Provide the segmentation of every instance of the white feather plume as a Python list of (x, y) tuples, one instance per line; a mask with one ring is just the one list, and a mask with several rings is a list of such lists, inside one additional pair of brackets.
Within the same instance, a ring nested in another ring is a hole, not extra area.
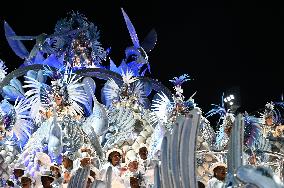
[(25, 100), (16, 100), (15, 103), (14, 107), (16, 114), (16, 121), (12, 129), (13, 132), (19, 140), (23, 139), (24, 138), (29, 138), (30, 136), (30, 130), (32, 129), (33, 125), (31, 118), (28, 114), (28, 112), (31, 106), (29, 102)]
[(133, 93), (137, 98), (140, 104), (143, 104), (146, 97), (146, 96), (143, 89), (143, 83), (142, 83), (138, 81), (139, 82), (134, 83), (133, 89)]
[(163, 93), (158, 93), (159, 98), (155, 100), (153, 100), (152, 107), (151, 107), (154, 114), (158, 119), (160, 122), (165, 123), (168, 121), (168, 116), (169, 118), (170, 113), (173, 109), (174, 106), (168, 97)]
[(40, 110), (45, 107), (42, 103), (40, 97), (41, 99), (41, 92), (46, 91), (41, 88), (46, 87), (47, 87), (47, 85), (43, 83), (41, 83), (35, 79), (31, 78), (33, 77), (24, 76), (29, 80), (23, 81), (27, 84), (22, 87), (24, 88), (28, 88), (28, 90), (29, 91), (25, 92), (25, 95), (28, 99), (31, 105), (31, 110), (30, 112), (31, 116), (35, 121), (37, 123), (41, 121), (41, 117)]
[(111, 101), (118, 98), (119, 94), (120, 87), (119, 89), (119, 87), (116, 83), (111, 77), (106, 83), (104, 88), (103, 89), (104, 95), (105, 93), (105, 98), (107, 101)]
[(68, 101), (71, 102), (71, 105), (69, 109), (74, 116), (76, 113), (81, 114), (83, 114), (83, 110), (81, 106), (78, 103), (85, 105), (86, 105), (87, 101), (87, 97), (86, 94), (82, 88), (82, 86), (85, 84), (79, 83), (79, 80), (82, 78), (77, 78), (76, 80), (76, 76), (75, 74), (72, 76), (68, 76), (65, 81), (66, 81), (67, 85), (67, 90), (69, 98)]
[(128, 85), (136, 81), (137, 79), (138, 78), (134, 77), (133, 78), (134, 74), (130, 69), (129, 71), (127, 68), (126, 73), (122, 70), (122, 76), (123, 82), (127, 84)]

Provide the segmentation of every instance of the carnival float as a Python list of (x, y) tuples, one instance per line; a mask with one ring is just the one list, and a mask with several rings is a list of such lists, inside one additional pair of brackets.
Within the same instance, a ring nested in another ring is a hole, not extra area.
[[(125, 50), (125, 57), (119, 62), (113, 62), (109, 50), (102, 47), (99, 28), (84, 15), (73, 11), (65, 18), (58, 20), (52, 34), (43, 33), (36, 36), (19, 36), (8, 23), (4, 22), (5, 37), (12, 51), (22, 60), (22, 64), (14, 71), (9, 72), (4, 61), (0, 61), (0, 90), (2, 99), (0, 105), (0, 187), (68, 187), (73, 188), (98, 187), (116, 188), (153, 187), (157, 188), (210, 187), (283, 187), (283, 129), (281, 114), (284, 107), (284, 102), (268, 102), (258, 116), (247, 113), (238, 113), (224, 105), (224, 95), (220, 105), (213, 105), (213, 109), (206, 113), (194, 101), (195, 92), (189, 97), (183, 96), (184, 85), (192, 78), (187, 74), (182, 74), (169, 80), (173, 87), (168, 88), (156, 78), (151, 78), (150, 60), (149, 56), (157, 41), (157, 33), (153, 28), (142, 41), (137, 35), (133, 23), (122, 8), (122, 14), (132, 42)], [(36, 42), (29, 51), (24, 45), (27, 40)], [(220, 116), (218, 123), (210, 122), (211, 116)]]

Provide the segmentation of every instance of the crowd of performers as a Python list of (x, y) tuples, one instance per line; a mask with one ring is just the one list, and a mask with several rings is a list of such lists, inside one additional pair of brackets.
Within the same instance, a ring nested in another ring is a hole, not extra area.
[[(268, 102), (263, 109), (257, 111), (257, 114), (248, 114), (248, 112), (243, 112), (244, 128), (244, 132), (243, 145), (244, 147), (242, 155), (243, 165), (249, 165), (252, 167), (265, 167), (268, 175), (280, 182), (283, 182), (283, 162), (284, 158), (283, 147), (283, 133), (284, 127), (282, 121), (281, 115), (283, 112), (283, 102)], [(198, 136), (197, 153), (197, 175), (201, 185), (211, 187), (221, 187), (225, 185), (229, 187), (226, 182), (228, 162), (227, 155), (229, 148), (230, 139), (233, 137), (232, 132), (232, 128), (234, 125), (235, 113), (229, 109), (225, 109), (224, 104), (221, 105), (214, 105), (214, 108), (206, 114), (208, 118), (213, 115), (220, 115), (220, 119), (218, 123), (218, 130), (214, 131), (207, 119), (205, 118)], [(262, 180), (254, 180), (258, 182)]]
[[(97, 27), (80, 13), (71, 13), (68, 18), (61, 19), (56, 24), (54, 34), (48, 35), (44, 34), (37, 36), (18, 36), (5, 21), (4, 26), (6, 38), (13, 51), (23, 60), (23, 64), (17, 69), (9, 74), (4, 62), (0, 60), (0, 79), (2, 99), (0, 105), (0, 187), (47, 187), (87, 187), (98, 188), (105, 187), (120, 188), (154, 187), (154, 167), (160, 164), (161, 154), (161, 146), (164, 135), (171, 133), (178, 116), (183, 116), (195, 108), (199, 108), (194, 101), (194, 94), (186, 100), (181, 85), (190, 79), (187, 74), (172, 78), (173, 91), (165, 87), (162, 83), (145, 75), (150, 72), (148, 54), (155, 45), (157, 37), (154, 29), (150, 32), (143, 42), (139, 42), (135, 29), (126, 13), (122, 11), (133, 45), (125, 49), (125, 57), (118, 66), (110, 59), (110, 49), (103, 49), (99, 41), (99, 31)], [(220, 187), (225, 182), (227, 163), (226, 155), (232, 127), (234, 123), (235, 114), (222, 104), (203, 114), (196, 145), (196, 174), (199, 186)], [(265, 109), (259, 117), (247, 114), (244, 115), (245, 129), (244, 143), (245, 149), (243, 154), (245, 163), (252, 165), (267, 165), (282, 181), (283, 161), (282, 155), (284, 148), (282, 134), (284, 127), (281, 123), (281, 109), (284, 103), (270, 102), (265, 105)], [(36, 44), (29, 53), (21, 40), (36, 40)], [(214, 115), (220, 115), (220, 123), (216, 125), (208, 120)]]

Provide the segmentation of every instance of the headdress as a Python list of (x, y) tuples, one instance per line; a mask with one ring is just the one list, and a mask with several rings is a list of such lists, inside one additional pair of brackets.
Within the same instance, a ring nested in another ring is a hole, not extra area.
[(114, 102), (122, 102), (129, 103), (129, 106), (133, 105), (135, 102), (141, 105), (145, 105), (145, 95), (143, 85), (142, 83), (138, 81), (137, 77), (134, 77), (134, 75), (132, 71), (127, 69), (126, 72), (122, 71), (122, 75), (123, 84), (119, 83), (119, 84), (116, 82), (111, 78), (107, 81), (102, 91), (104, 96), (105, 101), (107, 106), (113, 103)]
[(183, 88), (182, 90), (181, 85), (185, 82), (190, 80), (189, 77), (189, 75), (187, 74), (183, 74), (185, 75), (182, 75), (178, 77), (174, 77), (173, 80), (168, 80), (174, 84), (174, 88), (176, 92), (176, 96), (183, 97)]
[(18, 169), (23, 170), (25, 171), (26, 169), (25, 165), (20, 163), (16, 163), (18, 164), (15, 164), (14, 169)]
[(51, 170), (43, 170), (42, 172), (41, 170), (40, 176), (43, 177), (50, 177), (54, 179), (55, 178)]
[[(221, 101), (221, 105), (211, 104), (213, 107), (210, 111), (206, 113), (206, 118), (217, 114), (220, 115), (219, 122), (222, 120), (224, 120), (225, 122), (226, 116), (231, 117), (232, 117), (229, 110), (226, 109), (224, 103), (224, 92), (222, 95)], [(227, 120), (229, 120), (228, 118)]]
[(265, 123), (265, 119), (270, 118), (272, 118), (274, 124), (280, 124), (282, 123), (282, 119), (281, 115), (282, 113), (281, 108), (284, 109), (284, 102), (282, 101), (280, 102), (267, 102), (264, 109), (264, 112), (260, 112), (260, 114), (263, 119), (262, 118), (263, 122), (261, 123)]
[(61, 96), (63, 105), (68, 106), (69, 111), (67, 112), (71, 115), (84, 114), (82, 107), (79, 105), (85, 105), (87, 100), (86, 95), (83, 89), (80, 88), (84, 85), (81, 83), (79, 83), (80, 78), (75, 74), (73, 74), (71, 70), (67, 68), (62, 76), (61, 74), (60, 78), (54, 78), (53, 75), (54, 71), (46, 70), (48, 76), (50, 76), (53, 80), (51, 86), (40, 82), (32, 77), (26, 76), (26, 79), (24, 88), (30, 88), (25, 94), (32, 105), (31, 116), (38, 121), (40, 120), (39, 108), (43, 107), (47, 107), (52, 105), (54, 100), (54, 96), (57, 95)]
[(112, 152), (118, 152), (121, 156), (122, 154), (122, 150), (118, 148), (114, 147), (110, 149), (106, 152), (106, 157), (107, 159)]
[[(51, 39), (50, 43), (53, 44), (55, 50), (59, 56), (63, 53), (67, 53), (66, 60), (72, 62), (72, 67), (86, 67), (99, 66), (102, 60), (105, 60), (106, 56), (106, 51), (102, 48), (99, 40), (100, 36), (100, 32), (97, 26), (93, 23), (88, 20), (84, 15), (77, 12), (72, 12), (69, 17), (61, 19), (56, 23), (54, 35), (59, 34), (59, 37), (55, 37)], [(79, 27), (80, 32), (74, 33), (72, 37), (68, 36), (60, 35), (60, 33), (67, 33), (73, 30), (77, 31)]]
[(213, 176), (214, 174), (214, 169), (219, 166), (223, 166), (223, 167), (227, 168), (227, 164), (226, 164), (223, 162), (215, 162), (217, 163), (212, 163), (212, 165), (210, 167), (209, 171)]
[(214, 174), (214, 169), (219, 166), (223, 166), (223, 167), (227, 168), (227, 164), (225, 163), (225, 159), (223, 155), (215, 155), (215, 156), (217, 160), (217, 162), (212, 163), (209, 168), (209, 174), (210, 172), (213, 176)]

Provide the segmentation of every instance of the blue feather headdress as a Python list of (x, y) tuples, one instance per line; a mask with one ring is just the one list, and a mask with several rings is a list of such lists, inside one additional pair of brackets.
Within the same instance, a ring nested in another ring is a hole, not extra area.
[(222, 95), (221, 101), (221, 105), (211, 104), (213, 107), (210, 111), (206, 113), (206, 118), (209, 117), (213, 116), (214, 115), (219, 115), (220, 117), (218, 123), (218, 125), (221, 121), (221, 120), (225, 119), (225, 117), (229, 112), (230, 111), (226, 109), (224, 103), (224, 92)]
[(82, 29), (82, 31), (73, 35), (60, 35), (60, 37), (53, 38), (50, 42), (54, 47), (55, 52), (61, 55), (64, 51), (68, 54), (66, 57), (68, 62), (72, 63), (72, 67), (89, 67), (100, 66), (102, 61), (106, 59), (106, 51), (101, 47), (101, 43), (99, 42), (100, 36), (100, 32), (95, 24), (89, 21), (84, 15), (77, 12), (71, 12), (69, 17), (62, 19), (58, 21), (55, 27), (55, 31), (54, 35), (59, 34), (66, 32), (71, 31), (78, 28)]
[(174, 86), (180, 86), (185, 82), (190, 80), (192, 79), (190, 79), (188, 74), (184, 74), (178, 77), (174, 77), (172, 80), (168, 80), (174, 84)]
[(184, 82), (185, 84), (185, 82), (190, 80), (189, 77), (189, 75), (188, 74), (184, 74), (178, 77), (174, 77), (172, 80), (168, 80), (173, 83), (175, 92), (176, 92), (175, 94), (176, 98), (182, 101), (183, 101), (184, 97), (183, 94), (183, 89), (181, 87)]
[(246, 147), (251, 148), (252, 148), (258, 139), (261, 135), (262, 130), (261, 125), (261, 121), (259, 118), (252, 116), (251, 116), (247, 113), (245, 113), (244, 116), (244, 121), (245, 125), (244, 130), (244, 143)]
[[(220, 115), (219, 119), (218, 124), (222, 124), (222, 125), (217, 132), (218, 132), (218, 136), (217, 137), (216, 142), (221, 142), (222, 139), (224, 134), (224, 129), (229, 126), (232, 126), (234, 121), (234, 114), (231, 113), (229, 109), (227, 110), (224, 105), (224, 92), (222, 96), (222, 101), (221, 105), (212, 104), (213, 108), (213, 109), (208, 112), (206, 117), (209, 117), (215, 115)], [(244, 126), (244, 142), (245, 146), (251, 148), (257, 140), (260, 137), (261, 133), (260, 119), (245, 113), (244, 117), (244, 121), (245, 125)], [(221, 122), (223, 119), (222, 123)]]
[(188, 74), (184, 74), (178, 77), (174, 77), (172, 80), (168, 80), (172, 83), (173, 83), (175, 92), (176, 92), (173, 98), (176, 104), (180, 104), (188, 111), (196, 106), (196, 105), (193, 98), (196, 93), (196, 91), (188, 100), (184, 100), (185, 98), (183, 94), (182, 84), (190, 80), (191, 80)]
[[(57, 62), (54, 63), (53, 59), (64, 59), (65, 62), (69, 62), (73, 67), (97, 67), (101, 66), (101, 62), (106, 59), (106, 52), (99, 41), (100, 33), (97, 27), (94, 23), (88, 21), (86, 17), (79, 13), (72, 12), (69, 16), (70, 17), (59, 20), (56, 24), (53, 34), (47, 34), (43, 33), (39, 35), (33, 36), (17, 36), (11, 27), (5, 22), (4, 26), (6, 38), (10, 46), (17, 56), (21, 58), (26, 60), (23, 66), (42, 63), (44, 59), (44, 55), (51, 56), (52, 61), (49, 60), (48, 65), (60, 68), (57, 64)], [(29, 53), (22, 42), (27, 40), (34, 40), (37, 42)]]

